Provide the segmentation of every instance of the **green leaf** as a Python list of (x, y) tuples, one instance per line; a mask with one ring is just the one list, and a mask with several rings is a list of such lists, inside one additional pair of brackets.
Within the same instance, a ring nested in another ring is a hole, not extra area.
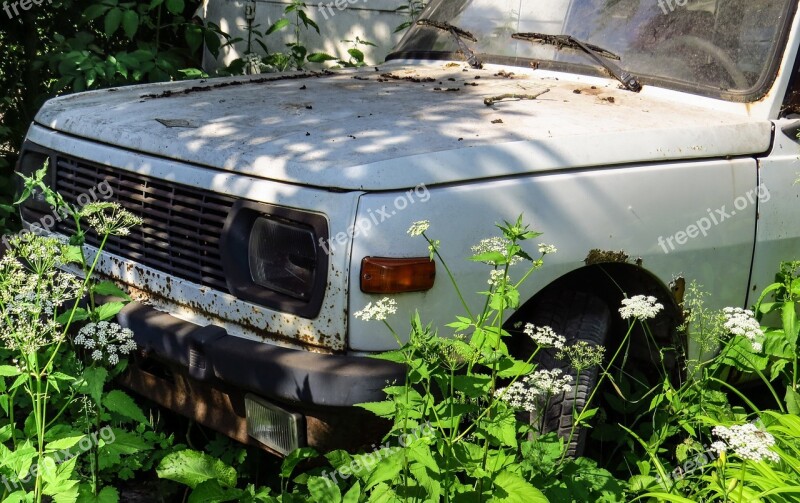
[(361, 487), (360, 482), (357, 481), (346, 493), (343, 497), (342, 503), (358, 503), (361, 492)]
[(111, 296), (123, 298), (127, 300), (131, 300), (128, 294), (111, 281), (103, 281), (93, 286), (92, 290), (95, 294)]
[(153, 449), (153, 444), (144, 437), (139, 434), (134, 434), (118, 428), (111, 428), (106, 426), (98, 433), (98, 449), (100, 456), (100, 469), (108, 469), (116, 466), (122, 461), (122, 456), (132, 455), (144, 451)]
[(237, 482), (237, 474), (234, 468), (213, 457), (201, 452), (192, 450), (184, 450), (168, 454), (162, 459), (156, 470), (159, 477), (181, 483), (194, 489), (200, 484), (209, 480), (216, 480), (222, 487), (235, 487)]
[(368, 490), (382, 482), (393, 480), (402, 470), (404, 458), (404, 451), (401, 449), (388, 456), (380, 460), (380, 461), (370, 474), (365, 483), (365, 490)]
[(122, 24), (125, 34), (129, 39), (133, 40), (134, 37), (138, 30), (139, 24), (139, 17), (137, 13), (133, 10), (128, 10), (124, 12), (122, 20)]
[(168, 11), (173, 14), (182, 14), (185, 7), (184, 0), (166, 0), (166, 6)]
[(280, 476), (283, 478), (289, 478), (297, 465), (302, 461), (306, 459), (317, 457), (318, 455), (317, 451), (312, 448), (300, 448), (291, 452), (284, 460), (281, 466), (281, 471)]
[(75, 308), (73, 315), (72, 308), (63, 313), (59, 315), (56, 319), (57, 322), (65, 326), (70, 320), (70, 316), (72, 315), (71, 322), (75, 322), (82, 321), (89, 319), (89, 313), (86, 309), (82, 308)]
[(11, 377), (15, 376), (20, 375), (20, 371), (18, 367), (7, 365), (0, 365), (0, 377)]
[(104, 14), (109, 10), (109, 6), (105, 5), (101, 3), (96, 3), (91, 5), (85, 10), (83, 14), (85, 18), (89, 20), (93, 20), (100, 17)]
[(106, 369), (101, 367), (89, 368), (85, 369), (81, 378), (72, 386), (79, 392), (90, 396), (96, 404), (100, 404), (102, 395), (103, 388), (108, 377), (108, 373)]
[(354, 48), (352, 48), (347, 51), (356, 61), (363, 62), (365, 57), (364, 53), (358, 49)]
[(787, 386), (786, 390), (785, 399), (787, 407), (788, 413), (796, 415), (800, 415), (800, 393)]
[(463, 393), (470, 398), (476, 398), (485, 396), (488, 394), (491, 384), (491, 376), (476, 373), (471, 375), (457, 375), (453, 376), (453, 385), (454, 389)]
[(233, 501), (242, 501), (244, 493), (242, 490), (234, 488), (222, 488), (217, 481), (212, 479), (201, 483), (194, 489), (188, 499), (188, 503), (217, 503)]
[(48, 442), (45, 447), (46, 452), (53, 452), (71, 448), (79, 443), (87, 435), (79, 435), (59, 439)]
[(308, 61), (314, 63), (321, 63), (332, 60), (336, 60), (337, 58), (326, 53), (318, 52), (308, 54), (307, 59)]
[(202, 46), (203, 40), (203, 29), (195, 25), (187, 25), (185, 33), (185, 39), (190, 50), (192, 54), (196, 53)]
[(289, 25), (290, 21), (285, 18), (281, 18), (271, 25), (267, 30), (264, 35), (267, 36), (275, 32), (283, 29)]
[(113, 8), (109, 10), (105, 17), (104, 28), (104, 32), (106, 36), (110, 37), (119, 29), (122, 19), (123, 14), (121, 10), (117, 8)]
[(112, 318), (118, 314), (125, 306), (125, 302), (109, 302), (98, 307), (95, 312), (98, 315), (99, 321), (103, 321), (108, 320)]
[(342, 499), (341, 493), (339, 488), (330, 478), (317, 476), (310, 476), (307, 484), (309, 491), (316, 502), (323, 503), (341, 503)]
[(139, 423), (146, 423), (147, 419), (142, 411), (132, 398), (121, 390), (113, 390), (106, 395), (102, 402), (103, 406), (108, 410)]
[(102, 488), (100, 492), (96, 496), (89, 491), (81, 494), (77, 502), (78, 503), (119, 503), (119, 492), (113, 487), (107, 486)]
[(524, 478), (517, 474), (506, 471), (502, 471), (495, 477), (494, 482), (493, 496), (489, 501), (496, 502), (521, 503), (550, 503), (543, 493), (527, 482)]
[(794, 302), (787, 302), (783, 304), (782, 313), (782, 321), (783, 329), (789, 343), (793, 348), (797, 346), (798, 332), (796, 310)]
[(388, 418), (393, 417), (396, 413), (395, 403), (392, 401), (382, 401), (380, 402), (371, 402), (356, 404), (356, 406), (367, 410), (380, 417)]

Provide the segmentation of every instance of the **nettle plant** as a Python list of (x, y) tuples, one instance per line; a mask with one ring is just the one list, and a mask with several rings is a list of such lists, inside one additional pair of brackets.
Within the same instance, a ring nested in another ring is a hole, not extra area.
[[(95, 280), (95, 269), (109, 235), (126, 235), (140, 220), (114, 203), (94, 202), (79, 208), (71, 206), (44, 184), (46, 166), (30, 177), (24, 177), (25, 187), (18, 204), (38, 190), (59, 213), (73, 218), (77, 231), (69, 242), (29, 232), (10, 237), (8, 250), (0, 262), (0, 313), (4, 326), (0, 339), (0, 474), (2, 501), (41, 501), (46, 498), (56, 502), (93, 501), (116, 502), (119, 494), (109, 482), (132, 478), (135, 470), (152, 466), (146, 454), (157, 445), (165, 448), (169, 440), (150, 431), (146, 417), (130, 396), (119, 390), (109, 389), (109, 381), (125, 369), (127, 356), (136, 348), (131, 332), (110, 321), (130, 299), (113, 283)], [(90, 256), (82, 245), (89, 228), (101, 238), (100, 252)], [(111, 296), (122, 300), (100, 303), (98, 296)]]

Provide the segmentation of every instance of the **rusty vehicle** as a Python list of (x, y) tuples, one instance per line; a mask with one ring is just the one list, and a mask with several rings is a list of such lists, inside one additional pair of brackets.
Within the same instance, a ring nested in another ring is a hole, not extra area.
[[(119, 322), (134, 331), (141, 350), (131, 365), (124, 383), (143, 395), (241, 441), (284, 454), (303, 444), (324, 449), (373, 441), (380, 428), (353, 404), (382, 399), (385, 383), (403, 379), (404, 368), (368, 356), (398, 346), (384, 327), (355, 319), (354, 312), (385, 295), (397, 299), (399, 320), (418, 309), (422, 319), (443, 327), (461, 308), (443, 275), (435, 276), (426, 243), (405, 234), (411, 222), (427, 219), (464, 292), (484, 290), (486, 271), (465, 260), (472, 245), (493, 233), (494, 223), (521, 215), (559, 249), (522, 289), (523, 303), (507, 322), (548, 320), (568, 337), (613, 345), (622, 321), (613, 316), (623, 292), (653, 295), (667, 307), (655, 323), (657, 340), (668, 345), (676, 338), (682, 285), (692, 280), (704, 285), (717, 307), (751, 305), (779, 263), (800, 249), (798, 166), (800, 20), (795, 0), (536, 0), (433, 0), (384, 64), (357, 69), (269, 74), (106, 89), (52, 99), (42, 108), (29, 130), (18, 170), (28, 173), (50, 159), (50, 182), (71, 202), (102, 181), (113, 187), (113, 198), (145, 221), (129, 237), (112, 239), (98, 269), (127, 289), (135, 300), (118, 315)], [(27, 225), (39, 223), (49, 209), (33, 199), (22, 210)], [(644, 347), (630, 357), (646, 369), (655, 350)], [(51, 231), (68, 234), (68, 224), (60, 222)], [(568, 412), (553, 411), (557, 426)]]

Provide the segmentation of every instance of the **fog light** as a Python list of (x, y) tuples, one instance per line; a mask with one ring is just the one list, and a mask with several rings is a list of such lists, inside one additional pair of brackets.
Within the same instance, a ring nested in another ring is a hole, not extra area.
[(246, 422), (248, 435), (274, 450), (284, 455), (288, 454), (297, 448), (305, 445), (305, 429), (302, 415), (287, 411), (258, 397), (248, 394), (245, 398)]

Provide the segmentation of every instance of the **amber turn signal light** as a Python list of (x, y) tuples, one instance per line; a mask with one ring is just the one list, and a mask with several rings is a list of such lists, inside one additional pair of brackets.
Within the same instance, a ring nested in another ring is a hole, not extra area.
[(427, 257), (411, 258), (396, 258), (366, 257), (362, 260), (361, 269), (361, 290), (365, 293), (396, 293), (426, 291), (433, 287), (435, 279), (435, 263)]

